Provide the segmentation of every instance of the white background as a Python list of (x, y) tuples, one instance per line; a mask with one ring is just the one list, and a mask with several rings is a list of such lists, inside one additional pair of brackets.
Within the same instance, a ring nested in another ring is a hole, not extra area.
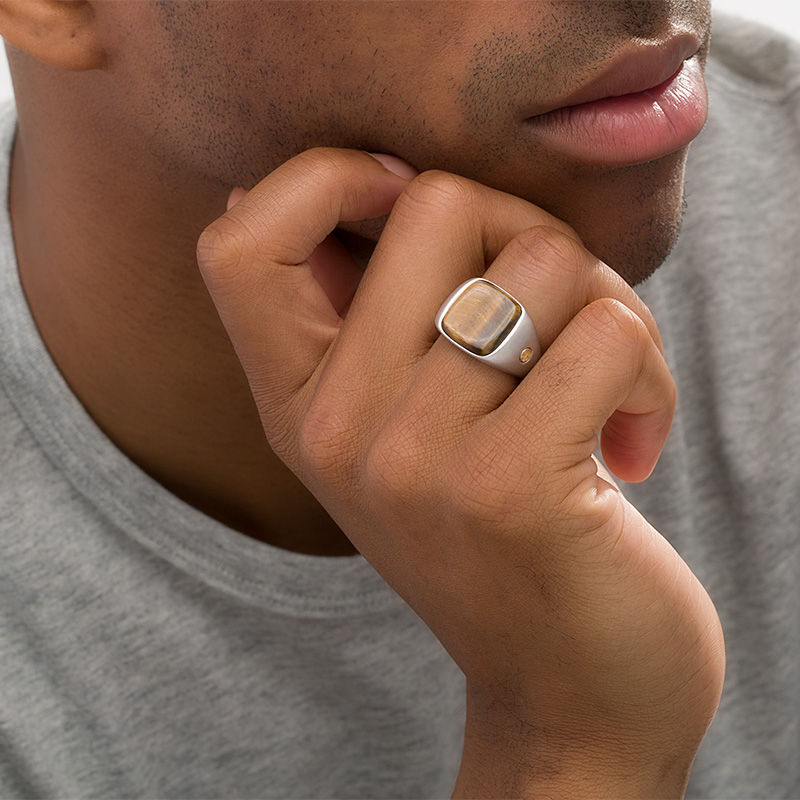
[[(749, 18), (758, 20), (800, 39), (800, 2), (796, 0), (734, 0), (712, 0), (713, 7)], [(12, 93), (10, 78), (3, 48), (0, 46), (0, 100), (4, 99)]]

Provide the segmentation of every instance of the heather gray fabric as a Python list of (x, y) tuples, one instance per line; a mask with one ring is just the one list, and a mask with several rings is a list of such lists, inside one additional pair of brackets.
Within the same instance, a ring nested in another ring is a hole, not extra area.
[(659, 323), (679, 393), (677, 415), (667, 448), (653, 476), (645, 484), (625, 487), (625, 494), (674, 545), (707, 588), (719, 612), (726, 636), (727, 668), (722, 704), (697, 757), (688, 796), (707, 798), (800, 798), (800, 509), (800, 110), (800, 43), (785, 40), (760, 27), (739, 25), (722, 16), (714, 18), (709, 122), (691, 150), (686, 183), (687, 212), (680, 240), (669, 260), (639, 289)]
[[(177, 499), (128, 460), (99, 430), (60, 377), (35, 329), (20, 289), (7, 210), (0, 212), (0, 676), (0, 797), (119, 798), (408, 798), (449, 796), (457, 773), (463, 737), (464, 678), (434, 636), (361, 557), (312, 557), (267, 546), (233, 531)], [(7, 181), (7, 154), (15, 127), (12, 108), (0, 114), (1, 181)]]
[[(457, 772), (463, 729), (463, 678), (424, 625), (386, 586), (362, 558), (321, 558), (292, 554), (245, 538), (180, 501), (142, 472), (106, 439), (61, 379), (36, 331), (19, 285), (7, 207), (0, 217), (0, 797), (163, 798), (446, 797)], [(728, 674), (720, 711), (695, 763), (690, 798), (799, 798), (798, 679), (800, 609), (797, 500), (800, 495), (800, 211), (800, 55), (797, 47), (765, 30), (718, 17), (709, 69), (712, 118), (691, 151), (687, 185), (688, 210), (681, 238), (671, 258), (640, 290), (659, 321), (680, 394), (677, 420), (662, 460), (651, 480), (625, 490), (641, 510), (678, 549), (708, 588), (720, 612), (727, 638)], [(0, 182), (5, 182), (16, 117), (12, 105), (0, 113)]]

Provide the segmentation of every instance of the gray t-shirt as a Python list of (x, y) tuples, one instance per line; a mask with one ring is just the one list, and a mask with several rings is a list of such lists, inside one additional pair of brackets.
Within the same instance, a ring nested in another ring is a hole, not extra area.
[[(459, 764), (464, 718), (464, 678), (431, 633), (361, 557), (318, 557), (294, 554), (248, 539), (183, 503), (140, 470), (106, 438), (65, 384), (38, 335), (20, 288), (7, 204), (0, 217), (0, 797), (85, 798), (447, 797)], [(689, 798), (800, 798), (800, 590), (798, 586), (800, 444), (800, 47), (766, 30), (717, 16), (709, 69), (710, 121), (690, 152), (687, 182), (688, 211), (679, 243), (665, 265), (639, 289), (659, 322), (679, 392), (677, 418), (662, 460), (649, 482), (624, 488), (629, 497), (682, 554), (716, 602), (726, 633), (728, 668), (722, 704), (694, 765)], [(8, 157), (17, 120), (11, 104), (0, 112), (0, 186), (7, 197)]]

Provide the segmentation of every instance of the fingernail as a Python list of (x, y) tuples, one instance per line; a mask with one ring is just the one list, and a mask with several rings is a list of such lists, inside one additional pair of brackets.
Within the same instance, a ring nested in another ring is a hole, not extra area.
[(230, 193), (228, 197), (227, 202), (226, 210), (229, 210), (240, 201), (242, 197), (247, 193), (246, 189), (239, 187), (235, 187)]
[(420, 174), (417, 170), (405, 161), (396, 156), (387, 154), (369, 152), (368, 154), (380, 162), (386, 169), (403, 178), (409, 180)]

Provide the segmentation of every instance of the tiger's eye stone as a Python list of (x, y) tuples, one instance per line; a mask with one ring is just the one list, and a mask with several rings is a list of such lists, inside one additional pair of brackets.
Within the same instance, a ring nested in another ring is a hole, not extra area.
[(512, 298), (494, 286), (484, 281), (477, 281), (467, 287), (464, 291), (452, 304), (442, 319), (442, 327), (447, 334), (466, 349), (478, 355), (487, 355), (495, 350), (511, 331), (521, 315), (521, 308)]

